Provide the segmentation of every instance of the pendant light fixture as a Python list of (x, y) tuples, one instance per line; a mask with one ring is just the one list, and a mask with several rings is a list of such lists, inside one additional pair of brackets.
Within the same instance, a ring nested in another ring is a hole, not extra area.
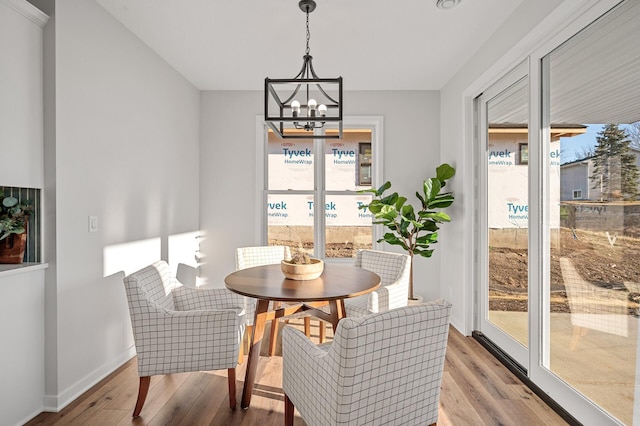
[[(290, 79), (277, 79), (265, 78), (265, 120), (269, 127), (282, 139), (307, 139), (311, 138), (334, 139), (342, 138), (343, 115), (342, 96), (342, 77), (334, 78), (319, 78), (313, 68), (309, 45), (310, 38), (309, 21), (309, 14), (315, 10), (317, 3), (313, 0), (299, 0), (299, 7), (306, 15), (306, 49), (303, 58), (303, 65), (298, 75)], [(315, 130), (322, 128), (327, 129), (332, 128), (338, 131), (325, 134), (316, 134)]]

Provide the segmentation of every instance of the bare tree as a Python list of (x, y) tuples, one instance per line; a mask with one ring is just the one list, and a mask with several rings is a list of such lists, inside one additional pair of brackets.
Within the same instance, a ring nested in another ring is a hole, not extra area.
[(574, 153), (574, 159), (575, 161), (584, 160), (593, 157), (595, 154), (595, 147), (593, 146), (581, 146), (579, 150)]

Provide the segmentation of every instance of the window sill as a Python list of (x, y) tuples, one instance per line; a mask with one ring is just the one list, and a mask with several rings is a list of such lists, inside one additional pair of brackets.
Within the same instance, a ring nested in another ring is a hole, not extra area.
[(48, 263), (23, 263), (21, 264), (0, 264), (0, 278), (15, 274), (31, 272), (38, 270), (45, 269), (48, 267)]

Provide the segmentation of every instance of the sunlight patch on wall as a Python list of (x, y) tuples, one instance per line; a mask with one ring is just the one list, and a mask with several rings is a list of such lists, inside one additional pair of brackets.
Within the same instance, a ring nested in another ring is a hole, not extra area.
[(161, 238), (152, 238), (150, 239), (130, 242), (108, 246), (103, 249), (103, 277), (107, 277), (121, 271), (128, 275), (153, 263), (161, 259)]

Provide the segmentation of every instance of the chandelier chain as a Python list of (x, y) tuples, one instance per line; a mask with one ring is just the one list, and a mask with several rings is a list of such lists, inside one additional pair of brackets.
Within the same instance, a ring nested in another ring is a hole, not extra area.
[(309, 55), (310, 51), (309, 44), (310, 39), (309, 20), (309, 12), (307, 8), (306, 17), (306, 49), (305, 51), (306, 55)]

